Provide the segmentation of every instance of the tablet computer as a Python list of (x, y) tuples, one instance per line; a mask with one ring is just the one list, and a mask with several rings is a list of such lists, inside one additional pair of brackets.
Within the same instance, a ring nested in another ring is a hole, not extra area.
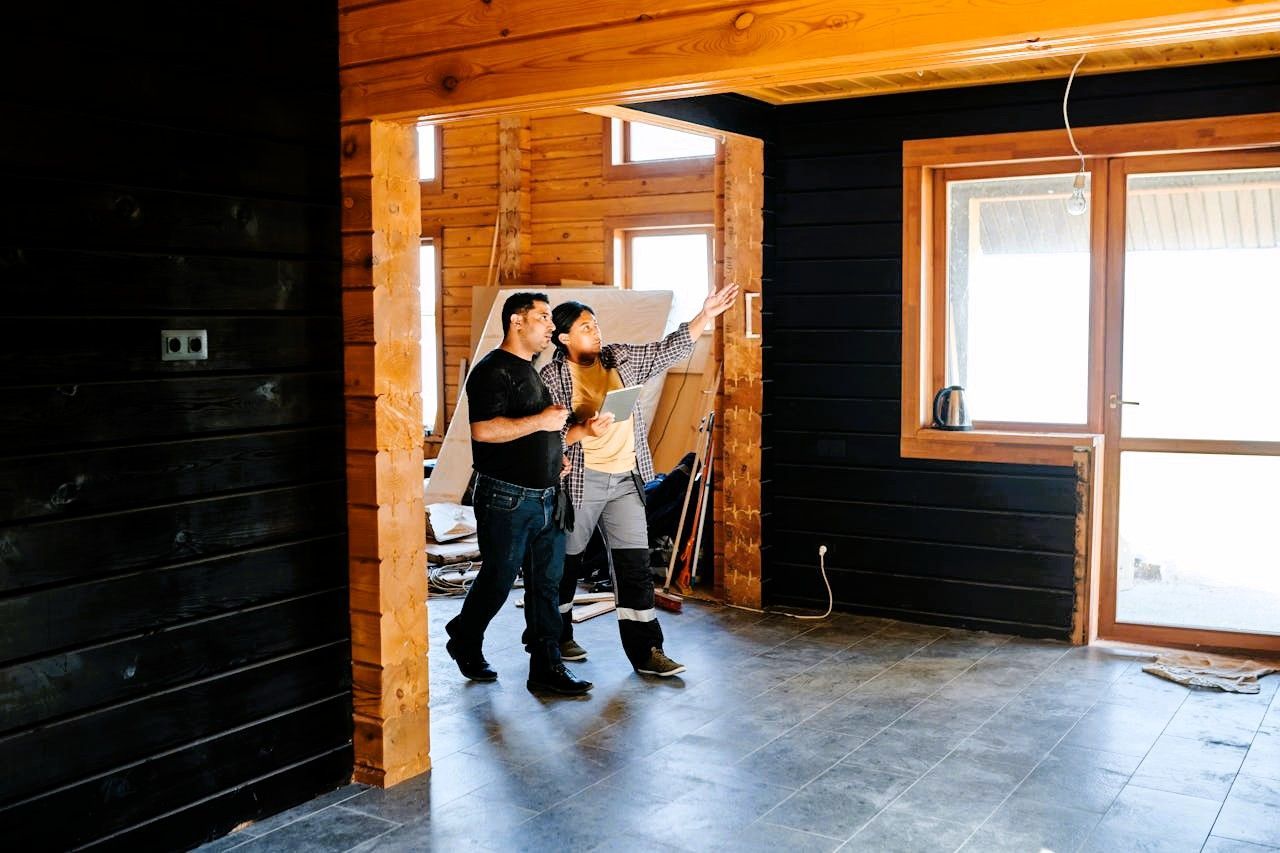
[(621, 422), (631, 417), (633, 409), (643, 388), (642, 384), (609, 391), (603, 400), (599, 414), (612, 413), (616, 421)]

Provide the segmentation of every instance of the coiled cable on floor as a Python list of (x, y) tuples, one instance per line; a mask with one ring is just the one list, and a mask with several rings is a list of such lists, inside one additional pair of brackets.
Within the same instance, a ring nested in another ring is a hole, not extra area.
[(466, 577), (467, 572), (480, 569), (481, 561), (466, 561), (458, 563), (428, 566), (428, 585), (430, 594), (441, 596), (458, 596), (465, 595), (474, 579)]

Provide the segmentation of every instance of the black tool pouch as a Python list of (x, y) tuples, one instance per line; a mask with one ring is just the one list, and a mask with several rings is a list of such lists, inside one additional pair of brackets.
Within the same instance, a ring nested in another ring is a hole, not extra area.
[(553, 513), (553, 521), (559, 529), (567, 532), (574, 530), (575, 515), (567, 485), (563, 481), (557, 486), (555, 505)]
[(631, 473), (632, 480), (642, 504), (643, 505), (647, 504), (647, 497), (643, 480), (639, 472), (634, 469)]

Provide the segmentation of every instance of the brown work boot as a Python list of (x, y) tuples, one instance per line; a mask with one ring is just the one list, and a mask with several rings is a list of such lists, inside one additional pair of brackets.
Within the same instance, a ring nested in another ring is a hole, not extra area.
[(686, 671), (686, 667), (670, 659), (661, 648), (654, 647), (651, 651), (648, 659), (642, 664), (635, 667), (638, 673), (663, 677), (670, 677)]
[(575, 662), (587, 660), (587, 651), (571, 638), (570, 640), (562, 641), (559, 645), (561, 659), (565, 661)]

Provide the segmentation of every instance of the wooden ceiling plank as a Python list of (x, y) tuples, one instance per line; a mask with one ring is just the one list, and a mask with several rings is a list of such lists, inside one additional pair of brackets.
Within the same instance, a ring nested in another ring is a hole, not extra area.
[(532, 105), (574, 107), (605, 101), (622, 102), (732, 90), (740, 86), (795, 82), (861, 74), (909, 73), (921, 69), (987, 64), (1027, 56), (1033, 44), (1039, 54), (1052, 55), (1280, 29), (1280, 3), (1275, 0), (1134, 0), (1121, 4), (1099, 0), (1064, 4), (1051, 0), (1031, 0), (1012, 6), (998, 0), (914, 0), (871, 6), (844, 0), (763, 0), (748, 11), (712, 8), (684, 14), (595, 26), (593, 6), (584, 5), (573, 29), (528, 38), (346, 68), (341, 74), (344, 118), (486, 115)]
[(504, 42), (511, 43), (569, 30), (592, 30), (613, 25), (676, 17), (700, 10), (723, 8), (742, 9), (731, 0), (596, 0), (505, 0), (498, 2), (467, 0), (402, 0), (398, 3), (377, 5), (343, 12), (339, 18), (339, 34), (342, 68), (408, 57), (422, 56)]

